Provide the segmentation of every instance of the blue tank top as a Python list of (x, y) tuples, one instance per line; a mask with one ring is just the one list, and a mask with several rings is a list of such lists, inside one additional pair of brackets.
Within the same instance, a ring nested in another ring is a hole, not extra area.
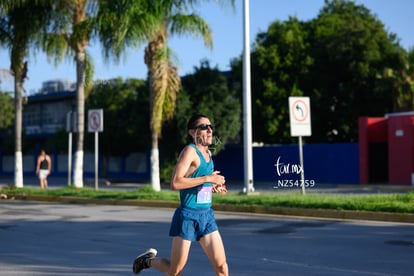
[[(180, 190), (180, 198), (181, 206), (193, 208), (197, 209), (210, 208), (212, 204), (212, 183), (206, 182), (202, 184), (191, 188)], [(211, 175), (214, 170), (214, 165), (212, 159), (210, 155), (210, 161), (207, 163), (204, 157), (197, 147), (192, 142), (188, 146), (192, 146), (196, 151), (200, 159), (200, 166), (188, 177), (193, 178), (203, 176)]]

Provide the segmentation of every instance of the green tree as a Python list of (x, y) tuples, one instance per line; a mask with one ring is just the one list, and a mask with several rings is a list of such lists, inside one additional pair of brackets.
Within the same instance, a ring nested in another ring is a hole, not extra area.
[(23, 187), (23, 169), (22, 146), (22, 108), (23, 110), (22, 96), (25, 92), (24, 83), (27, 77), (28, 71), (28, 62), (24, 59), (28, 57), (30, 48), (35, 47), (40, 39), (42, 33), (50, 21), (51, 9), (50, 1), (42, 1), (0, 1), (0, 45), (7, 48), (10, 52), (10, 70), (14, 77), (14, 109), (15, 113), (14, 122), (15, 148), (15, 183), (16, 187)]
[(2, 112), (0, 114), (0, 130), (5, 129), (11, 126), (13, 121), (13, 115), (14, 111), (13, 104), (13, 100), (9, 93), (4, 92), (0, 92), (0, 104)]
[[(253, 140), (257, 142), (270, 143), (288, 143), (294, 141), (290, 136), (289, 121), (288, 96), (304, 96), (310, 87), (308, 84), (308, 77), (313, 60), (309, 53), (309, 24), (305, 22), (300, 22), (296, 17), (290, 17), (286, 22), (276, 21), (270, 24), (266, 32), (262, 32), (257, 35), (251, 56), (252, 66), (251, 74), (252, 84), (252, 94)], [(231, 62), (233, 77), (241, 83), (242, 58), (241, 57)]]
[[(268, 143), (284, 143), (291, 142), (289, 122), (288, 96), (309, 96), (311, 100), (312, 136), (306, 138), (306, 142), (356, 142), (358, 135), (358, 116), (380, 116), (393, 111), (393, 100), (398, 98), (404, 73), (404, 50), (398, 45), (396, 35), (387, 33), (383, 24), (362, 5), (357, 5), (353, 1), (334, 0), (326, 1), (317, 18), (306, 22), (299, 22), (295, 17), (283, 22), (277, 21), (272, 23), (266, 32), (258, 33), (252, 55), (253, 122), (254, 121), (253, 133), (254, 141)], [(394, 81), (381, 77), (385, 70), (390, 70), (399, 77)], [(233, 63), (234, 70), (241, 70), (241, 59)]]
[(260, 33), (257, 35), (255, 51), (252, 55), (253, 64), (252, 77), (254, 90), (253, 97), (253, 121), (263, 123), (255, 124), (253, 131), (253, 140), (267, 143), (273, 143), (288, 142), (292, 141), (290, 137), (289, 122), (288, 96), (304, 96), (308, 87), (306, 81), (306, 77), (310, 72), (310, 67), (313, 63), (313, 59), (309, 54), (309, 27), (307, 23), (300, 22), (292, 16), (288, 21), (284, 22), (277, 21), (269, 26), (267, 33)]
[(208, 61), (202, 61), (198, 67), (194, 67), (194, 72), (183, 77), (182, 80), (182, 89), (177, 98), (177, 104), (176, 113), (173, 120), (165, 124), (163, 131), (165, 139), (161, 137), (160, 142), (161, 162), (163, 170), (161, 172), (162, 179), (169, 181), (179, 153), (183, 146), (189, 142), (187, 131), (187, 122), (190, 116), (195, 113), (201, 113), (207, 115), (214, 125), (214, 135), (213, 144), (211, 147), (213, 154), (217, 154), (221, 150), (229, 143), (238, 143), (240, 139), (239, 134), (241, 127), (241, 103), (238, 86), (235, 88), (227, 72), (223, 73), (217, 67), (212, 69)]
[(407, 93), (409, 93), (412, 95), (411, 98), (411, 110), (414, 110), (414, 61), (414, 46), (408, 50), (405, 74), (403, 74), (405, 81), (405, 85), (407, 88)]
[(381, 80), (384, 87), (389, 87), (388, 89), (392, 92), (393, 104), (393, 112), (405, 112), (414, 110), (414, 48), (411, 48), (406, 54), (404, 50), (400, 50), (405, 53), (401, 54), (401, 56), (404, 57), (404, 65), (402, 69), (385, 67), (382, 74), (377, 77)]
[(393, 96), (389, 87), (382, 85), (377, 76), (383, 72), (386, 67), (399, 71), (403, 68), (403, 58), (401, 49), (394, 34), (388, 34), (383, 25), (369, 10), (362, 5), (358, 5), (350, 1), (336, 0), (334, 1), (327, 1), (317, 18), (312, 21), (313, 36), (312, 48), (315, 65), (312, 69), (312, 78), (315, 84), (311, 102), (318, 106), (318, 112), (315, 117), (315, 122), (323, 120), (325, 124), (315, 124), (315, 134), (311, 139), (317, 141), (326, 139), (331, 142), (356, 142), (358, 137), (358, 116), (383, 116), (385, 112), (393, 112)]
[[(127, 79), (124, 81), (120, 78), (110, 80), (96, 82), (86, 102), (86, 109), (102, 108), (104, 115), (104, 130), (100, 135), (99, 151), (106, 161), (112, 156), (127, 156), (131, 153), (138, 152), (146, 152), (150, 146), (150, 137), (145, 130), (149, 130), (149, 103), (148, 86), (144, 81), (135, 79)], [(93, 135), (86, 135), (85, 140), (86, 148), (93, 149), (94, 145)], [(106, 162), (103, 160), (103, 168), (102, 175), (106, 176), (107, 169)]]
[[(85, 104), (86, 109), (97, 109), (102, 108), (104, 113), (104, 132), (100, 134), (100, 152), (108, 157), (112, 155), (126, 155), (131, 152), (146, 152), (150, 145), (149, 137), (144, 130), (149, 129), (149, 103), (148, 86), (143, 80), (131, 79), (123, 80), (120, 78), (109, 80), (96, 82)], [(93, 139), (85, 139), (88, 148), (93, 149)]]

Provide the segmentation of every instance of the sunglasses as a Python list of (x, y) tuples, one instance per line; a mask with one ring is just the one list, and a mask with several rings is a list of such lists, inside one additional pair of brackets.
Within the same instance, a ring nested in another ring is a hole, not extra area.
[(207, 130), (210, 126), (210, 128), (212, 131), (214, 127), (212, 126), (214, 125), (208, 124), (201, 124), (197, 126), (196, 129), (205, 130)]

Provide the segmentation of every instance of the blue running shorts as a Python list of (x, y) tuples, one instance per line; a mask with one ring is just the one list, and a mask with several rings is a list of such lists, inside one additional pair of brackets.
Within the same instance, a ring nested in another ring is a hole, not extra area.
[(179, 236), (186, 240), (194, 241), (198, 241), (204, 236), (208, 234), (218, 230), (214, 215), (214, 211), (210, 208), (202, 209), (197, 209), (186, 207), (181, 206), (175, 210), (172, 220), (169, 235), (174, 237), (175, 236)]

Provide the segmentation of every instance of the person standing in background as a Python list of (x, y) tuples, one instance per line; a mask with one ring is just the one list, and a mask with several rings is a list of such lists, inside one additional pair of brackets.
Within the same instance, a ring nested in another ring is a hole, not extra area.
[(37, 162), (36, 170), (36, 174), (39, 178), (40, 186), (42, 189), (46, 189), (48, 187), (48, 183), (47, 178), (51, 171), (51, 159), (49, 155), (42, 149), (38, 157)]

